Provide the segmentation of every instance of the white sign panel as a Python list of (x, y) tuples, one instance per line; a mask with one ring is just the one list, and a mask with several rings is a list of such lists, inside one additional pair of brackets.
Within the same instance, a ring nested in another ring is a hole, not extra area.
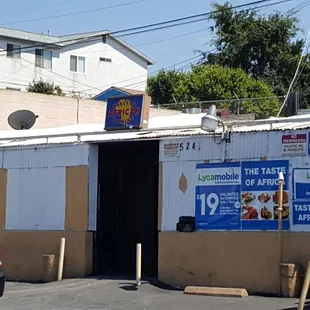
[(282, 155), (285, 156), (305, 156), (307, 153), (307, 134), (298, 134), (292, 135), (288, 134), (290, 135), (283, 135), (282, 138)]
[(164, 147), (163, 145), (164, 151), (164, 157), (177, 157), (179, 156), (180, 148), (180, 144), (178, 143), (164, 143)]

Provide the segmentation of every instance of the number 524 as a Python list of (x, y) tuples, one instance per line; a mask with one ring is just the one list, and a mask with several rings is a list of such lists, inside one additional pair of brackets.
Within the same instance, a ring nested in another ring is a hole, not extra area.
[[(180, 143), (179, 147), (180, 151), (187, 150), (191, 150), (189, 149), (195, 150), (197, 148), (196, 143), (197, 142), (189, 143), (191, 142), (186, 142), (184, 143)], [(199, 142), (198, 149), (199, 151), (200, 149), (200, 144)]]

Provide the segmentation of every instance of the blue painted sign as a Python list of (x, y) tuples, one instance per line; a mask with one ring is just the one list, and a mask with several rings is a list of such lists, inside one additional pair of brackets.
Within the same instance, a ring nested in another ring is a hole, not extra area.
[(280, 172), (283, 172), (285, 178), (284, 183), (283, 206), (283, 230), (289, 230), (289, 196), (288, 192), (289, 176), (289, 162), (285, 160), (278, 161), (267, 161), (251, 162), (216, 164), (197, 164), (196, 208), (195, 206), (196, 222), (196, 230), (276, 230), (278, 227), (278, 177)]
[(293, 201), (293, 208), (292, 206), (293, 212), (293, 224), (296, 225), (310, 225), (310, 200), (301, 200), (299, 201)]
[(196, 209), (195, 214), (197, 229), (205, 230), (208, 229), (226, 230), (235, 229), (239, 229), (241, 221), (240, 202), (241, 176), (240, 165), (239, 163), (234, 163), (230, 164), (225, 164), (203, 165), (196, 167), (199, 169), (198, 178), (198, 182), (199, 186), (196, 186)]
[(107, 104), (106, 116), (105, 123), (105, 130), (121, 129), (142, 128), (143, 123), (142, 117), (144, 101), (144, 95), (137, 95), (135, 96), (129, 96), (109, 98)]

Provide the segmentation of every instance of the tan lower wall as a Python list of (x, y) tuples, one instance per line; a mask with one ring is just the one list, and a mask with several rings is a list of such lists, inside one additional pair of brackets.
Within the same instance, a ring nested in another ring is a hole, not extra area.
[[(167, 284), (184, 286), (191, 285), (230, 287), (241, 287), (253, 292), (279, 294), (279, 276), (280, 250), (277, 233), (269, 232), (198, 232), (190, 233), (168, 232), (160, 232), (159, 237), (159, 280)], [(310, 255), (310, 234), (304, 233), (290, 233), (283, 234), (283, 262), (301, 264), (304, 273)]]
[(83, 277), (91, 274), (92, 270), (92, 255), (93, 249), (91, 232), (84, 232), (36, 231), (0, 231), (0, 248), (2, 252), (4, 267), (7, 279), (15, 280), (34, 281), (38, 281), (43, 280), (43, 254), (59, 254), (60, 242), (62, 236), (66, 238), (65, 260), (64, 267), (64, 277), (68, 278)]
[(6, 203), (7, 185), (7, 170), (5, 169), (0, 169), (0, 229), (5, 229), (6, 213)]
[(65, 224), (65, 231), (88, 231), (89, 216), (88, 201), (89, 195), (88, 191), (89, 177), (89, 171), (87, 166), (77, 166), (73, 167), (66, 167), (66, 201)]

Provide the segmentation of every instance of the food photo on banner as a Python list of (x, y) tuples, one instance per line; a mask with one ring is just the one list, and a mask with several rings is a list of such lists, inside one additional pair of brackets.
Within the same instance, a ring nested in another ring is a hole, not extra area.
[(278, 212), (279, 202), (278, 183), (279, 173), (282, 172), (284, 176), (283, 197), (283, 211), (282, 215), (283, 221), (283, 230), (289, 230), (289, 193), (288, 189), (289, 181), (289, 161), (283, 160), (278, 161), (268, 161), (246, 162), (241, 162), (242, 170), (241, 200), (242, 208), (242, 229), (247, 230), (274, 230), (278, 229)]
[(283, 212), (283, 229), (288, 231), (290, 227), (289, 220), (290, 215), (289, 208), (289, 193), (288, 189), (289, 179), (289, 163), (286, 159), (277, 161), (263, 161), (235, 163), (211, 164), (198, 164), (196, 168), (197, 174), (195, 212), (196, 230), (274, 230), (278, 229), (278, 208), (279, 204), (278, 181), (278, 177), (280, 172), (284, 173)]

